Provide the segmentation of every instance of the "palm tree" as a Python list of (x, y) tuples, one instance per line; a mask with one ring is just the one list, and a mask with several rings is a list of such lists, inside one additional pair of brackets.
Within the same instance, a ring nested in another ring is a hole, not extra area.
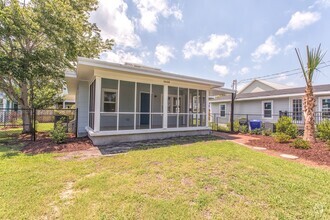
[(303, 74), (306, 83), (305, 94), (303, 98), (303, 104), (304, 108), (303, 109), (305, 121), (304, 130), (304, 134), (303, 139), (312, 143), (316, 142), (315, 133), (315, 114), (314, 109), (315, 111), (316, 101), (313, 92), (313, 79), (315, 71), (318, 71), (317, 67), (321, 63), (323, 58), (325, 54), (321, 50), (321, 43), (318, 48), (314, 48), (310, 49), (306, 45), (307, 53), (307, 66), (304, 65), (299, 49), (295, 49)]

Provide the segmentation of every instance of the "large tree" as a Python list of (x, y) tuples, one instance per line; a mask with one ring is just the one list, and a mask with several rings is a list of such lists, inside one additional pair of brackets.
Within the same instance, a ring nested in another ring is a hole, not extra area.
[(301, 55), (299, 49), (295, 49), (303, 74), (305, 80), (306, 86), (305, 90), (305, 94), (303, 98), (303, 104), (304, 108), (303, 109), (305, 122), (304, 129), (304, 135), (303, 139), (310, 142), (314, 143), (316, 141), (315, 132), (315, 112), (316, 102), (313, 91), (313, 79), (315, 74), (318, 70), (317, 68), (322, 61), (323, 57), (324, 57), (325, 53), (323, 53), (321, 49), (321, 45), (319, 45), (318, 48), (314, 48), (310, 49), (307, 45), (306, 49), (307, 61), (307, 65), (305, 66)]
[[(100, 31), (95, 24), (89, 23), (90, 12), (96, 10), (98, 1), (93, 0), (0, 0), (0, 89), (5, 92), (10, 99), (16, 100), (23, 109), (27, 109), (33, 107), (33, 94), (48, 81), (57, 85), (59, 89), (63, 84), (64, 74), (67, 69), (73, 69), (78, 56), (91, 57), (97, 57), (102, 50), (109, 49), (113, 46), (113, 40), (107, 40), (103, 41), (100, 36)], [(29, 125), (31, 120), (30, 115), (23, 111), (23, 119), (24, 125), (23, 132), (29, 132), (31, 128)]]

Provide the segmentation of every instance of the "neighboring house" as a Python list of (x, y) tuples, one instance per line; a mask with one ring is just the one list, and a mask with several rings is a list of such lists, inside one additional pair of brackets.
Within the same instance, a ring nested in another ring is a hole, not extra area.
[(5, 94), (6, 93), (0, 92), (0, 110), (5, 110), (7, 111), (11, 109), (17, 109), (18, 107), (17, 103), (10, 100)]
[[(263, 80), (254, 80), (239, 91), (236, 97), (234, 108), (235, 119), (244, 118), (248, 117), (249, 120), (256, 119), (266, 122), (271, 122), (273, 123), (277, 121), (281, 112), (293, 118), (294, 122), (303, 124), (304, 119), (303, 116), (303, 98), (305, 87), (298, 87), (294, 88), (275, 83), (270, 82)], [(314, 86), (314, 94), (316, 98), (316, 120), (317, 122), (325, 118), (329, 118), (330, 114), (330, 84), (325, 85), (318, 85)], [(225, 123), (229, 122), (231, 107), (231, 96), (226, 95), (212, 100), (210, 100), (211, 106), (211, 114), (217, 114), (219, 118), (218, 119), (221, 123)]]
[(220, 94), (231, 92), (231, 90), (223, 89), (224, 83), (210, 80), (186, 76), (165, 72), (158, 69), (130, 63), (122, 64), (112, 63), (94, 59), (82, 58), (78, 58), (77, 72), (76, 76), (71, 75), (66, 77), (68, 88), (68, 95), (76, 95), (76, 106), (79, 110), (78, 123), (78, 136), (88, 135), (95, 145), (101, 145), (113, 142), (133, 141), (147, 139), (154, 139), (178, 136), (209, 134), (210, 130), (208, 126), (208, 109), (209, 111), (208, 99), (209, 95)]

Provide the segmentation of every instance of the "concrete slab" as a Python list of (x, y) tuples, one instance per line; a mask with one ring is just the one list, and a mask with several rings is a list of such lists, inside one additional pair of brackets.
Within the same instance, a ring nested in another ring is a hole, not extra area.
[(294, 160), (300, 158), (294, 155), (284, 154), (280, 154), (280, 156), (287, 159), (291, 159)]
[(253, 149), (258, 150), (267, 150), (267, 148), (261, 147), (253, 147)]

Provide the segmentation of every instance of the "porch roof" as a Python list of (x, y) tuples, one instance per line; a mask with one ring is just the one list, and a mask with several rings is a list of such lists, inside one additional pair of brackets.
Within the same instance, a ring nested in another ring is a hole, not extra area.
[(98, 68), (118, 71), (121, 72), (131, 73), (141, 75), (167, 79), (176, 80), (187, 82), (196, 83), (203, 85), (211, 86), (213, 88), (219, 88), (224, 86), (224, 83), (222, 82), (206, 79), (189, 76), (172, 73), (163, 71), (160, 69), (155, 68), (137, 64), (128, 63), (122, 64), (109, 62), (96, 59), (92, 59), (83, 57), (78, 57), (77, 76), (80, 79), (87, 80), (93, 73), (94, 68)]

